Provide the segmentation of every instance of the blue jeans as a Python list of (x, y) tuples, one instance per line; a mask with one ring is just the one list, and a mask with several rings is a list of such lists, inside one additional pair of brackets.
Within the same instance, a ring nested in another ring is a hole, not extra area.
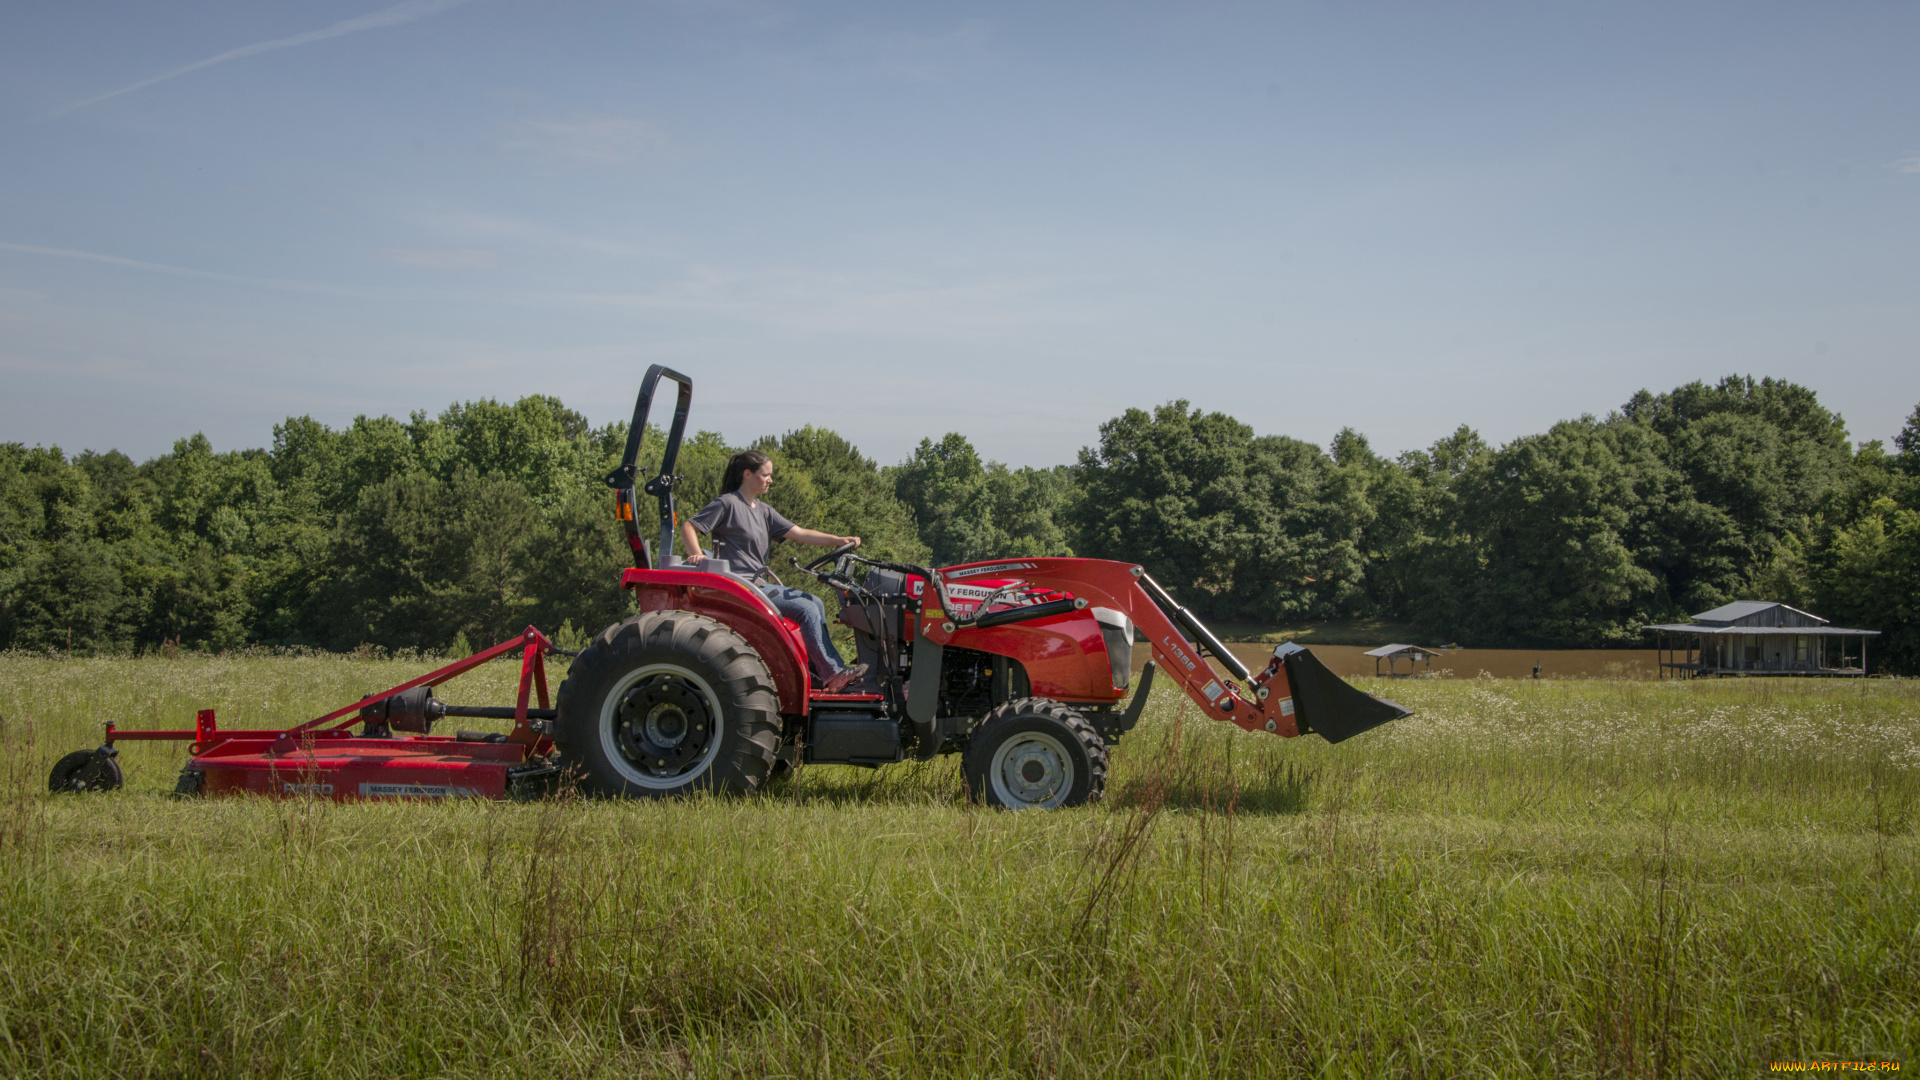
[(815, 679), (824, 681), (847, 666), (830, 639), (827, 629), (825, 605), (820, 598), (799, 588), (760, 584), (759, 589), (773, 604), (780, 614), (798, 624), (807, 647)]

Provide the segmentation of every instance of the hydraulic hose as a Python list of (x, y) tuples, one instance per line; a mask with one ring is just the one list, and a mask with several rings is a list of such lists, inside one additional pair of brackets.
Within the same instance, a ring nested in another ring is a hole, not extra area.
[(1250, 678), (1250, 670), (1235, 656), (1187, 609), (1177, 604), (1167, 591), (1144, 572), (1139, 578), (1140, 583), (1154, 600), (1167, 610), (1170, 617), (1187, 632), (1197, 644), (1218, 659), (1242, 682)]

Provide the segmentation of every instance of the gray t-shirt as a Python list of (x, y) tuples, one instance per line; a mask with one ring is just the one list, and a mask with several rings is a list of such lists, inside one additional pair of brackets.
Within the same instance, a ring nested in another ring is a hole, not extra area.
[(765, 569), (770, 543), (781, 539), (795, 526), (762, 499), (750, 504), (738, 491), (722, 494), (690, 519), (696, 529), (712, 537), (710, 556), (729, 561), (734, 572), (752, 580)]

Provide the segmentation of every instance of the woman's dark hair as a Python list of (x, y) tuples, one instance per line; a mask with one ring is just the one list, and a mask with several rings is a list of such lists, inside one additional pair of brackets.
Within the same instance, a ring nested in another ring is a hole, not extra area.
[(736, 492), (742, 485), (744, 475), (748, 472), (756, 471), (771, 460), (767, 454), (756, 450), (746, 450), (733, 455), (729, 461), (724, 472), (721, 487), (721, 494)]

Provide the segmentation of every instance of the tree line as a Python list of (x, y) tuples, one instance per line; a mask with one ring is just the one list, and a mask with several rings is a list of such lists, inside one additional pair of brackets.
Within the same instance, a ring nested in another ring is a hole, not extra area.
[[(1636, 396), (1603, 417), (1583, 416), (1495, 447), (1464, 426), (1427, 448), (1385, 458), (1350, 428), (1324, 448), (1176, 402), (1111, 418), (1071, 465), (1021, 469), (982, 459), (963, 434), (923, 440), (906, 461), (881, 467), (834, 431), (809, 426), (753, 442), (777, 461), (771, 503), (809, 527), (861, 535), (877, 557), (942, 565), (993, 557), (1074, 554), (1139, 561), (1201, 614), (1257, 627), (1370, 617), (1414, 624), (1432, 639), (1491, 646), (1597, 647), (1647, 644), (1641, 628), (1741, 598), (1781, 599), (1846, 624), (1884, 630), (1874, 656), (1900, 670), (1920, 671), (1920, 407), (1891, 444), (1858, 444), (1811, 390), (1780, 380), (1733, 377)], [(509, 404), (486, 400), (455, 404), (436, 416), (360, 417), (339, 430), (302, 416), (276, 426), (270, 448), (217, 452), (198, 434), (143, 464), (122, 455), (0, 443), (0, 648), (124, 652), (170, 647), (219, 650), (254, 645), (442, 650), (499, 641), (529, 623), (583, 634), (625, 615), (616, 573), (631, 561), (602, 481), (625, 445), (625, 423), (596, 427), (558, 400), (538, 395)], [(682, 503), (689, 512), (713, 496), (731, 447), (714, 432), (690, 436), (681, 452)], [(647, 431), (641, 463), (658, 462), (660, 433)]]

